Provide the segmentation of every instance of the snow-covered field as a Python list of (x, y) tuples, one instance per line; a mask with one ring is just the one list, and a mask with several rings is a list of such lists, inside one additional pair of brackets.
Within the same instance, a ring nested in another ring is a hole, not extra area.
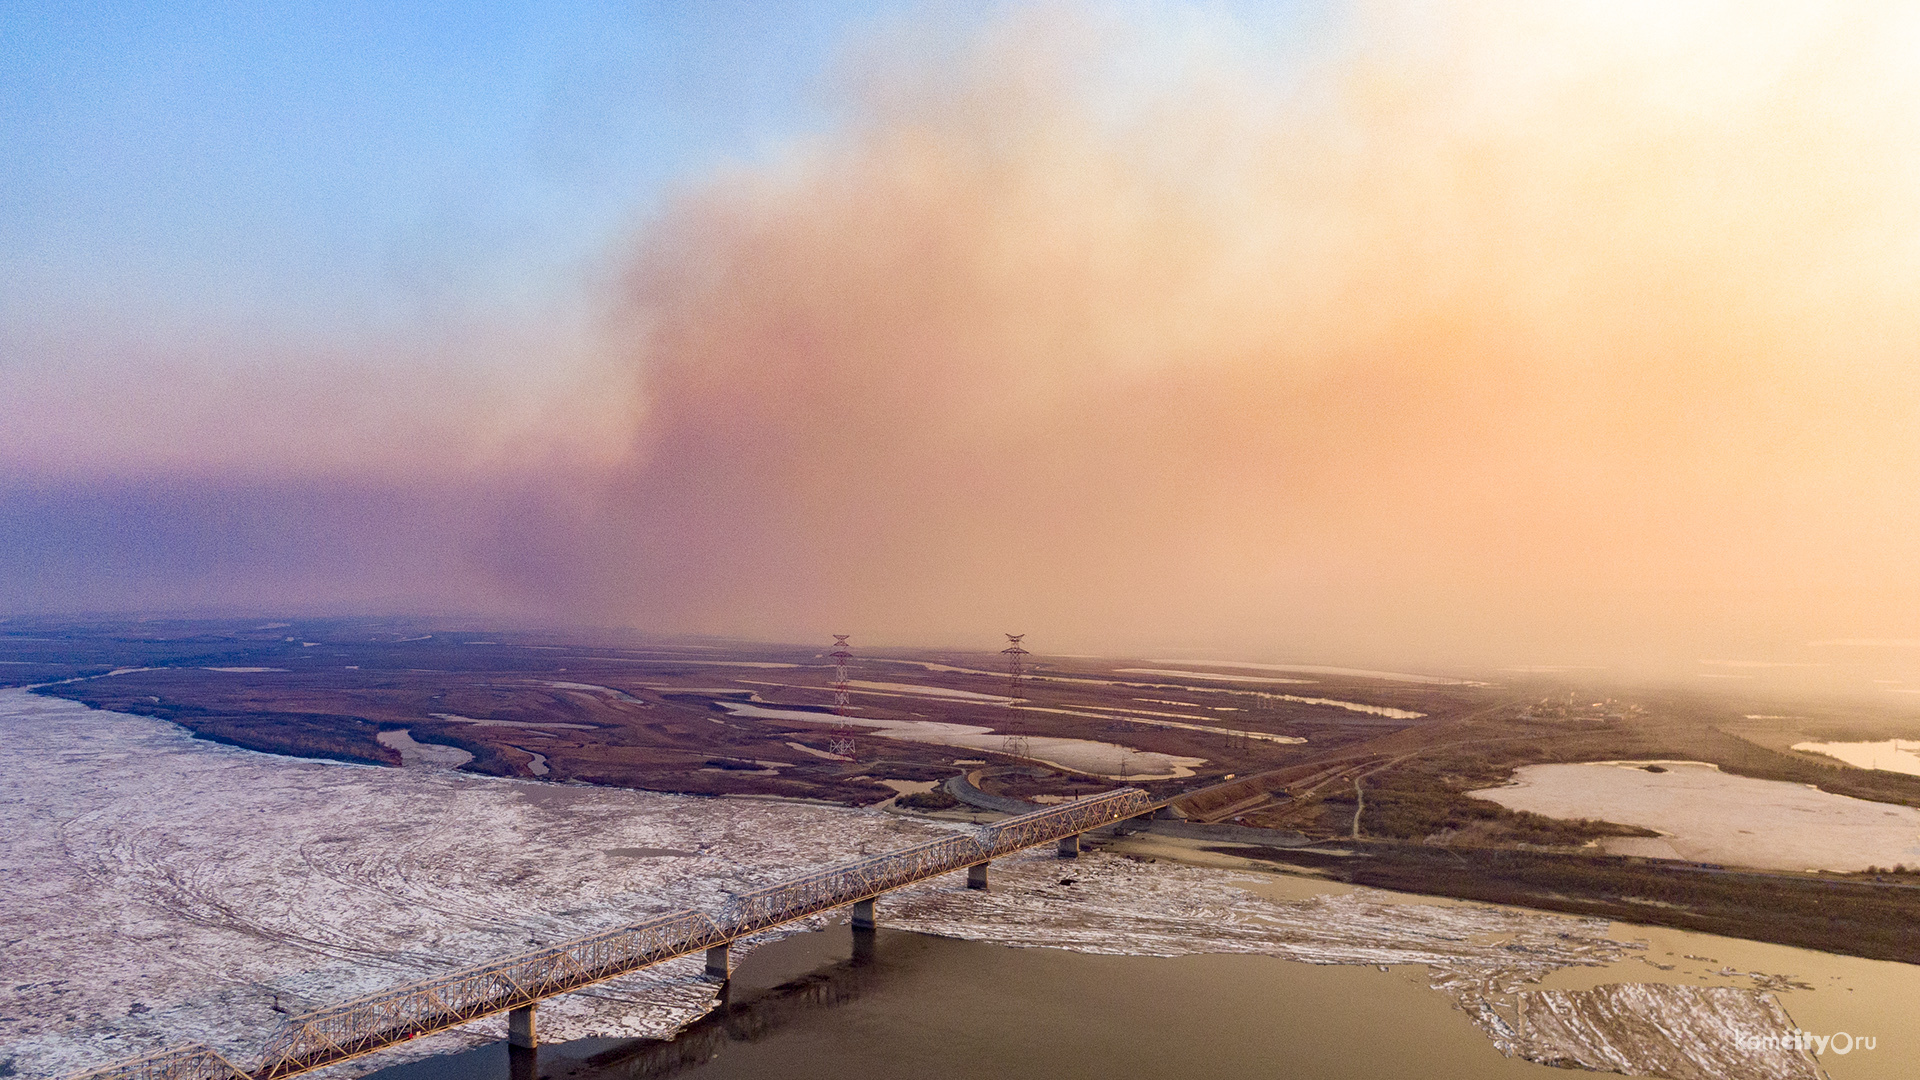
[[(719, 909), (729, 892), (933, 835), (946, 826), (878, 812), (752, 799), (708, 799), (489, 778), (429, 768), (387, 769), (284, 759), (195, 741), (172, 725), (5, 689), (0, 695), (0, 944), (9, 969), (0, 989), (0, 1057), (25, 1075), (56, 1075), (168, 1045), (201, 1039), (243, 1063), (252, 1060), (283, 1015), (675, 908)], [(995, 942), (1124, 954), (1255, 953), (1317, 963), (1420, 965), (1503, 1050), (1552, 1055), (1561, 1042), (1525, 1026), (1523, 988), (1556, 971), (1614, 963), (1637, 949), (1608, 936), (1609, 924), (1481, 905), (1415, 902), (1365, 890), (1295, 899), (1264, 898), (1254, 878), (1233, 872), (1091, 854), (1072, 865), (1070, 885), (1059, 861), (1045, 849), (996, 862), (993, 892), (966, 891), (959, 874), (887, 895), (879, 906), (886, 925)], [(543, 1036), (667, 1035), (708, 1010), (715, 996), (695, 960), (677, 961), (542, 1005)], [(1719, 1055), (1737, 1034), (1769, 1034), (1781, 1015), (1761, 989), (1741, 989), (1747, 1006), (1733, 1010), (1690, 989), (1647, 998), (1667, 1014), (1639, 1019), (1686, 1032)], [(501, 1036), (497, 1020), (418, 1041), (334, 1070), (347, 1075)], [(1810, 1061), (1779, 1055), (1751, 1075), (1810, 1076)], [(1578, 1009), (1556, 1021), (1578, 1027)]]
[(1193, 768), (1206, 760), (1140, 750), (1108, 742), (1045, 736), (1022, 736), (1016, 741), (990, 727), (950, 722), (863, 717), (858, 715), (837, 716), (720, 699), (714, 703), (738, 717), (836, 724), (873, 730), (879, 737), (972, 750), (1007, 753), (1046, 764), (1113, 779), (1155, 780), (1193, 776)]
[(1192, 667), (1222, 667), (1364, 678), (1417, 684), (1467, 686), (1484, 686), (1488, 684), (1471, 680), (1410, 673), (1323, 665), (1277, 664), (1236, 661), (1187, 660), (1156, 660), (1151, 662), (1182, 664)]
[(1837, 795), (1805, 785), (1730, 775), (1709, 764), (1694, 762), (1607, 762), (1599, 763), (1530, 765), (1516, 769), (1511, 784), (1472, 793), (1507, 807), (1565, 819), (1591, 818), (1641, 826), (1667, 834), (1660, 838), (1611, 838), (1602, 844), (1613, 853), (1731, 864), (1768, 869), (1858, 871), (1871, 866), (1920, 865), (1920, 810)]
[(1845, 762), (1856, 767), (1920, 775), (1920, 745), (1920, 740), (1896, 739), (1867, 742), (1823, 742), (1807, 741), (1793, 744), (1792, 749), (1819, 753)]

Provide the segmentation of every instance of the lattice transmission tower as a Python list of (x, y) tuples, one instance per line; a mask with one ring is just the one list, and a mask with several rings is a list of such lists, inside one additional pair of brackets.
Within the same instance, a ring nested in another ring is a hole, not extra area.
[(843, 714), (851, 707), (849, 668), (853, 655), (850, 650), (849, 641), (850, 635), (833, 635), (835, 639), (835, 648), (829, 655), (834, 664), (834, 679), (832, 684), (834, 692), (833, 706), (836, 712)]
[(1010, 708), (1019, 699), (1022, 682), (1026, 675), (1029, 651), (1024, 649), (1021, 644), (1024, 634), (1004, 634), (1010, 644), (1000, 652), (1007, 658), (1009, 686), (1008, 695)]
[[(834, 664), (834, 679), (832, 684), (834, 692), (833, 707), (837, 715), (845, 716), (851, 709), (850, 680), (850, 663), (853, 658), (849, 643), (850, 635), (835, 634), (835, 649), (829, 655)], [(857, 758), (857, 744), (850, 726), (842, 724), (836, 727), (829, 744), (830, 752), (849, 759)]]

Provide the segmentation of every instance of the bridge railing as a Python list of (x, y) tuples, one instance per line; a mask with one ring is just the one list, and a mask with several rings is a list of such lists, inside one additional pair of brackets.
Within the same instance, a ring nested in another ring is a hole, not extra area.
[(1124, 789), (1008, 819), (972, 832), (930, 840), (878, 856), (822, 870), (734, 897), (718, 920), (692, 910), (665, 913), (646, 921), (360, 997), (290, 1019), (268, 1040), (261, 1067), (246, 1075), (206, 1046), (186, 1046), (100, 1068), (67, 1080), (226, 1080), (249, 1075), (255, 1080), (278, 1080), (489, 1015), (513, 1009), (910, 884), (1145, 813), (1152, 805), (1145, 791)]

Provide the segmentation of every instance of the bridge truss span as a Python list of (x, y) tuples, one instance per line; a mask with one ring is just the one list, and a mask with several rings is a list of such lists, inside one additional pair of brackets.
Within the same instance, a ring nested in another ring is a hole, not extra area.
[(731, 936), (704, 913), (688, 910), (661, 915), (644, 922), (376, 993), (290, 1019), (268, 1042), (262, 1066), (253, 1075), (261, 1080), (288, 1076), (361, 1055), (401, 1041), (530, 1004), (729, 940)]
[(1154, 807), (1146, 793), (1137, 789), (1128, 788), (1066, 803), (1044, 810), (1007, 819), (983, 830), (983, 843), (990, 859), (1086, 832), (1147, 813)]
[(729, 928), (741, 936), (853, 903), (932, 876), (973, 865), (991, 858), (976, 836), (958, 835), (925, 842), (879, 856), (819, 871), (735, 897), (725, 915)]
[(871, 899), (888, 891), (1142, 815), (1154, 808), (1146, 792), (1129, 788), (1051, 807), (979, 828), (822, 870), (736, 896), (717, 918), (690, 909), (662, 914), (642, 922), (375, 993), (289, 1019), (269, 1040), (259, 1067), (245, 1073), (215, 1051), (195, 1044), (133, 1059), (67, 1078), (78, 1080), (277, 1080), (367, 1054), (394, 1044), (502, 1012), (525, 1009), (546, 999), (826, 911)]
[(72, 1075), (65, 1080), (248, 1080), (248, 1073), (211, 1048), (199, 1043), (190, 1043)]
[(873, 857), (825, 869), (736, 897), (723, 918), (735, 937), (864, 900), (923, 879), (968, 868), (1008, 854), (1108, 825), (1146, 812), (1151, 805), (1143, 791), (1124, 789), (1019, 816), (968, 833), (935, 839)]

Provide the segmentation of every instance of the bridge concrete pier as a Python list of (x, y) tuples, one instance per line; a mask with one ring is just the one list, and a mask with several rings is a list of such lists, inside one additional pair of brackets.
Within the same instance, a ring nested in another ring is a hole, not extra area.
[(725, 942), (711, 947), (706, 951), (705, 970), (706, 976), (724, 981), (730, 979), (730, 942)]
[(967, 874), (967, 885), (969, 889), (985, 890), (989, 889), (988, 878), (988, 868), (990, 864), (985, 861), (968, 867)]
[(857, 931), (873, 931), (876, 927), (874, 908), (875, 898), (868, 898), (855, 902), (851, 907), (851, 916), (852, 928)]
[(531, 1004), (508, 1011), (508, 1042), (510, 1047), (532, 1050), (537, 1048), (536, 1005)]
[(537, 1080), (539, 1071), (538, 1049), (509, 1045), (508, 1049), (509, 1063), (509, 1080)]
[(1080, 853), (1080, 833), (1059, 838), (1057, 850), (1060, 858), (1077, 858)]

